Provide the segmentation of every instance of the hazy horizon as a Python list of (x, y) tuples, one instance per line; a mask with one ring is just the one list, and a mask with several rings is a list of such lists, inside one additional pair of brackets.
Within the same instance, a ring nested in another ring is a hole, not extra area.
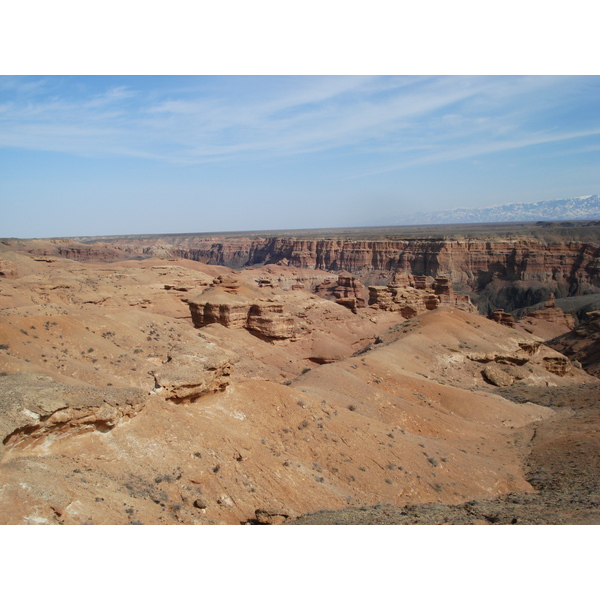
[(599, 76), (16, 76), (1, 76), (0, 81), (0, 198), (4, 210), (0, 237), (63, 237), (170, 233), (315, 229), (390, 225), (414, 213), (570, 198), (599, 193), (600, 121)]

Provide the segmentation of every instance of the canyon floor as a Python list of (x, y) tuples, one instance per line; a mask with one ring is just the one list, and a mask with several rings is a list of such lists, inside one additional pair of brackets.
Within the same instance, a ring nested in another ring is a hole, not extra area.
[(565, 335), (565, 321), (550, 309), (539, 318), (528, 316), (527, 327), (510, 327), (484, 317), (445, 289), (443, 279), (401, 292), (415, 307), (404, 315), (396, 305), (359, 303), (360, 287), (347, 272), (339, 274), (281, 263), (236, 270), (175, 257), (123, 260), (117, 251), (101, 256), (60, 256), (49, 241), (0, 244), (0, 524), (242, 524), (329, 523), (598, 523), (599, 381), (538, 336)]

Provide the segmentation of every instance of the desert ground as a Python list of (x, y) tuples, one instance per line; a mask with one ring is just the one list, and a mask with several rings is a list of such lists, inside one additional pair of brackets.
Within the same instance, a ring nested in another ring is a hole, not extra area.
[[(510, 239), (498, 228), (423, 238), (423, 232), (340, 234), (255, 237), (244, 235), (195, 240), (191, 236), (89, 240), (0, 240), (0, 523), (5, 524), (435, 524), (598, 524), (600, 416), (595, 302), (600, 291), (600, 253), (595, 224), (558, 228), (541, 224)], [(583, 299), (571, 312), (560, 307), (573, 299)]]

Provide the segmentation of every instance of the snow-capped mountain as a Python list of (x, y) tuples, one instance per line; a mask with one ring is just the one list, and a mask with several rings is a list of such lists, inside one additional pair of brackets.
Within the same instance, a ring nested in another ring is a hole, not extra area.
[(427, 213), (421, 212), (406, 216), (398, 221), (398, 225), (480, 223), (507, 222), (582, 220), (593, 220), (600, 219), (600, 199), (598, 195), (593, 195), (567, 199), (541, 201), (534, 203), (517, 203), (481, 208), (458, 208)]

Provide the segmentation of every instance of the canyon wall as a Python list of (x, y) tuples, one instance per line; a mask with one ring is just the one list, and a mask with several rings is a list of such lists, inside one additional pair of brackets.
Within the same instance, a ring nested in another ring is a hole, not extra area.
[(30, 251), (35, 254), (52, 254), (83, 261), (111, 261), (130, 258), (184, 258), (211, 265), (221, 265), (236, 269), (265, 264), (278, 264), (301, 268), (349, 272), (367, 286), (387, 285), (396, 273), (434, 277), (447, 277), (459, 294), (468, 293), (481, 312), (485, 313), (500, 308), (510, 311), (548, 300), (552, 292), (558, 298), (600, 292), (600, 242), (559, 236), (544, 238), (533, 231), (533, 235), (506, 236), (482, 235), (480, 239), (447, 236), (443, 238), (426, 237), (375, 239), (352, 239), (334, 236), (318, 239), (307, 236), (221, 236), (171, 235), (113, 239), (104, 241), (89, 239), (84, 243), (72, 240), (47, 242)]
[(483, 311), (498, 308), (510, 310), (547, 300), (552, 292), (559, 298), (598, 291), (600, 284), (600, 243), (574, 241), (500, 240), (374, 240), (364, 241), (333, 239), (320, 240), (279, 238), (262, 239), (236, 239), (224, 241), (200, 240), (188, 247), (175, 246), (170, 249), (174, 255), (210, 264), (222, 264), (236, 269), (256, 264), (281, 263), (297, 267), (335, 271), (344, 270), (354, 274), (367, 284), (386, 283), (397, 272), (435, 277), (446, 276), (458, 290), (474, 293), (473, 300)]

